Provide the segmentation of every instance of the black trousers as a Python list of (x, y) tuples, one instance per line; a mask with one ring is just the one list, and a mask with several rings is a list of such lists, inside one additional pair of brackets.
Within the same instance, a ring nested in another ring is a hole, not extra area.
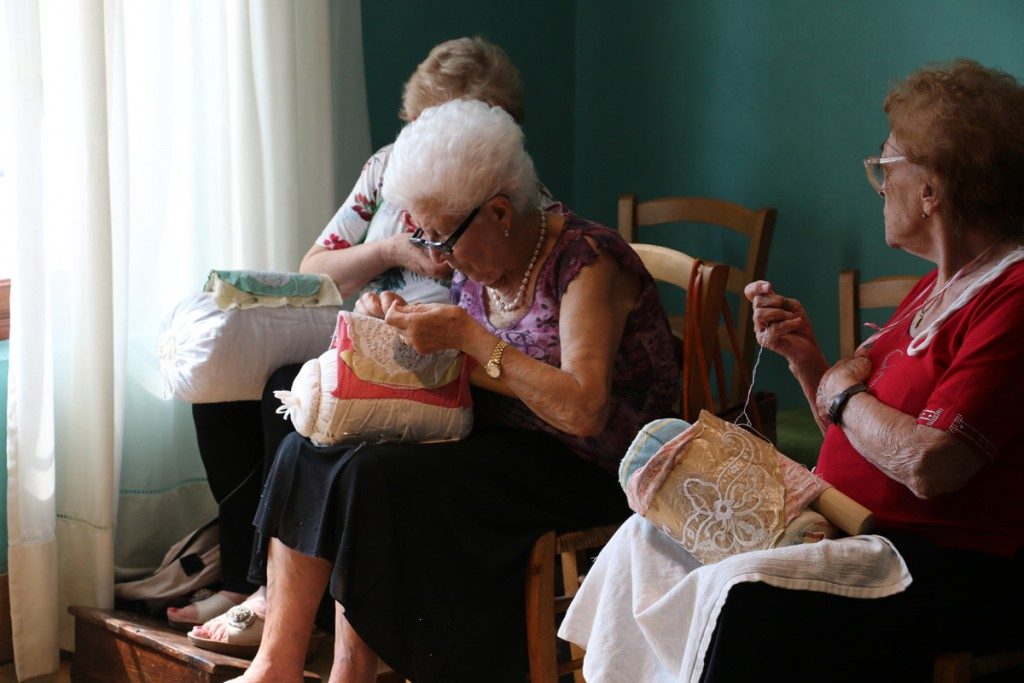
[(254, 534), (253, 519), (258, 506), (264, 482), (280, 443), (293, 429), (292, 423), (275, 412), (281, 402), (272, 395), (275, 390), (289, 389), (301, 366), (296, 364), (279, 368), (269, 378), (260, 401), (242, 401), (218, 403), (193, 404), (192, 409), (200, 454), (213, 495), (218, 504), (219, 516), (222, 584), (225, 590), (241, 593), (252, 593), (257, 587), (248, 581), (247, 574), (253, 548)]
[(992, 651), (1019, 645), (1024, 639), (1024, 628), (1019, 617), (1024, 606), (1024, 561), (984, 553), (941, 548), (914, 536), (882, 532), (899, 548), (914, 582), (901, 594), (879, 599), (846, 598), (818, 592), (780, 589), (763, 583), (739, 583), (731, 589), (705, 656), (702, 681), (931, 681), (934, 654), (952, 650)]

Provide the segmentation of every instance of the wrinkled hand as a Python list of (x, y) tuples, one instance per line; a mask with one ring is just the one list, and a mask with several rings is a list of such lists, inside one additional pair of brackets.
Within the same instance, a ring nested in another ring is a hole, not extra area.
[(388, 291), (378, 292), (366, 292), (360, 296), (354, 307), (354, 312), (364, 315), (380, 318), (384, 318), (387, 311), (393, 306), (398, 304), (405, 305), (406, 303), (402, 297), (394, 292)]
[(410, 242), (408, 233), (402, 232), (387, 238), (390, 258), (396, 266), (401, 267), (425, 276), (439, 279), (451, 277), (452, 269), (445, 261), (435, 260), (427, 250), (418, 247)]
[(446, 349), (460, 349), (459, 341), (465, 338), (466, 323), (471, 320), (463, 309), (455, 305), (438, 303), (408, 304), (403, 303), (389, 306), (383, 318), (390, 325), (399, 329), (404, 340), (419, 353), (425, 354)]
[(852, 358), (841, 360), (831, 367), (822, 377), (817, 389), (816, 402), (819, 415), (827, 416), (830, 405), (838, 394), (854, 384), (867, 382), (872, 372), (872, 363), (865, 353), (858, 352)]
[(810, 321), (802, 305), (798, 300), (785, 297), (774, 292), (769, 282), (761, 280), (749, 283), (745, 288), (744, 294), (752, 304), (753, 327), (757, 341), (763, 347), (780, 354), (792, 364), (796, 365), (820, 352)]

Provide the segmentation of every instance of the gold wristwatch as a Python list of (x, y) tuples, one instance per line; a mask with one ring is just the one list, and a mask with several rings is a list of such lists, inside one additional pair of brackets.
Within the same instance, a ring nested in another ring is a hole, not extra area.
[(507, 341), (503, 340), (499, 340), (493, 350), (490, 358), (484, 367), (488, 376), (494, 379), (498, 379), (501, 374), (501, 359), (505, 348), (509, 345)]

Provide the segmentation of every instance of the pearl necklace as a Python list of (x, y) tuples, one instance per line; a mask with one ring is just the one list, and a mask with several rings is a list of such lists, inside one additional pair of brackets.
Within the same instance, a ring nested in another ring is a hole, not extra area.
[(488, 292), (496, 298), (498, 306), (503, 312), (509, 312), (518, 308), (521, 303), (533, 269), (539, 256), (540, 251), (545, 239), (547, 226), (546, 214), (542, 209), (541, 214), (541, 225), (538, 240), (519, 287), (514, 296), (508, 299), (504, 298), (494, 290), (488, 287)]

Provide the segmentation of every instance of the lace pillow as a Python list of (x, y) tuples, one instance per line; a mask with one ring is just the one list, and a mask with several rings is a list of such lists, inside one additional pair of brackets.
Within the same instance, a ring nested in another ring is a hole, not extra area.
[(276, 391), (275, 395), (284, 405), (277, 410), (293, 421), (296, 431), (320, 446), (332, 445), (346, 441), (370, 441), (425, 442), (459, 440), (466, 437), (472, 429), (472, 406), (469, 385), (469, 365), (462, 354), (449, 350), (423, 355), (402, 342), (397, 330), (379, 319), (342, 311), (338, 318), (336, 339), (330, 350), (304, 364), (289, 391)]
[(698, 421), (680, 433), (681, 421), (658, 421), (644, 428), (628, 451), (620, 471), (620, 481), (625, 482), (629, 506), (660, 528), (702, 563), (708, 564), (738, 553), (775, 547), (789, 522), (827, 487), (825, 483), (777, 452), (771, 444), (703, 410)]

